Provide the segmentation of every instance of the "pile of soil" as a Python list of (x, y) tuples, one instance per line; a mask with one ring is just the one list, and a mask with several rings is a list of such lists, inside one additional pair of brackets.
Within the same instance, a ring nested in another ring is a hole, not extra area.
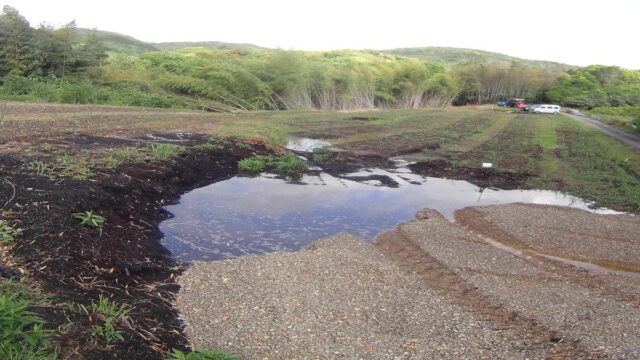
[[(237, 162), (243, 157), (269, 153), (264, 143), (256, 141), (249, 146), (230, 146), (220, 151), (202, 151), (188, 150), (170, 161), (154, 161), (123, 164), (114, 171), (97, 172), (87, 181), (82, 182), (66, 178), (51, 179), (33, 174), (26, 166), (32, 159), (0, 156), (0, 180), (5, 180), (0, 193), (0, 206), (8, 202), (2, 210), (10, 212), (12, 221), (24, 229), (24, 234), (9, 251), (15, 267), (21, 269), (28, 278), (35, 279), (52, 298), (53, 306), (37, 310), (47, 321), (50, 328), (64, 327), (65, 331), (55, 333), (55, 340), (62, 348), (61, 358), (114, 359), (162, 359), (168, 350), (175, 348), (184, 349), (187, 343), (180, 321), (171, 304), (178, 288), (174, 280), (184, 268), (170, 258), (159, 242), (161, 235), (156, 225), (170, 215), (162, 207), (178, 200), (180, 195), (192, 189), (231, 177), (237, 173)], [(124, 340), (106, 344), (103, 339), (91, 335), (91, 329), (99, 320), (63, 305), (73, 303), (88, 306), (101, 295), (135, 307), (130, 315), (131, 326), (123, 328)], [(90, 210), (107, 219), (102, 229), (83, 227), (71, 214)], [(123, 146), (122, 140), (101, 138), (101, 144), (112, 142), (113, 147)], [(83, 146), (88, 136), (77, 137), (78, 146)], [(64, 140), (73, 147), (73, 137)]]

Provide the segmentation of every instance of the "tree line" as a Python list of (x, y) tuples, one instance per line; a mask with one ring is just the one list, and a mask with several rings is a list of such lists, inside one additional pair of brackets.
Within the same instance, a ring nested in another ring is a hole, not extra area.
[(0, 17), (0, 89), (5, 98), (19, 100), (193, 108), (200, 107), (219, 111), (309, 109), (333, 110), (387, 108), (404, 108), (491, 103), (506, 98), (524, 98), (531, 102), (550, 102), (585, 108), (640, 104), (640, 72), (612, 66), (594, 66), (565, 70), (557, 67), (537, 66), (515, 61), (509, 64), (465, 62), (449, 65), (372, 51), (352, 51), (306, 52), (263, 49), (186, 49), (168, 52), (148, 52), (140, 54), (107, 52), (107, 47), (96, 36), (96, 32), (78, 29), (73, 21), (57, 29), (44, 25), (32, 28), (28, 21), (13, 8), (5, 6)]

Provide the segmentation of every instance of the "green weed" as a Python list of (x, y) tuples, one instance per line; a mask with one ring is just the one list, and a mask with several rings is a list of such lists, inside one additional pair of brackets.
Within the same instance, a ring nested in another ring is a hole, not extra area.
[(0, 359), (54, 359), (56, 354), (49, 351), (51, 344), (48, 336), (48, 332), (43, 329), (44, 321), (36, 314), (27, 310), (29, 304), (28, 301), (19, 299), (13, 296), (2, 293), (0, 296), (0, 329), (2, 330), (0, 334)]
[(255, 156), (241, 160), (238, 165), (240, 171), (251, 175), (255, 175), (262, 172), (269, 171), (284, 176), (294, 178), (301, 177), (308, 169), (307, 162), (294, 155), (289, 154), (284, 156), (277, 157), (269, 156)]
[(121, 330), (117, 328), (117, 324), (126, 322), (128, 318), (128, 314), (134, 309), (130, 305), (118, 303), (100, 295), (98, 302), (93, 301), (89, 309), (81, 305), (79, 306), (87, 315), (95, 315), (103, 324), (92, 326), (92, 334), (95, 336), (103, 337), (108, 343), (120, 340), (124, 340), (123, 334)]
[(8, 243), (12, 242), (23, 233), (23, 229), (14, 227), (9, 225), (5, 220), (0, 220), (0, 243)]
[(158, 143), (156, 144), (150, 144), (150, 148), (152, 156), (155, 160), (166, 160), (183, 152), (186, 149), (183, 147), (178, 145), (162, 143)]
[(29, 170), (33, 171), (35, 173), (40, 176), (44, 176), (51, 177), (53, 176), (53, 168), (52, 166), (41, 161), (33, 161), (28, 164), (28, 166)]
[(99, 215), (94, 214), (92, 210), (90, 211), (81, 212), (77, 213), (72, 213), (72, 217), (81, 221), (81, 225), (86, 226), (97, 228), (102, 228), (106, 219)]
[(170, 356), (165, 360), (240, 360), (241, 358), (237, 356), (232, 355), (222, 351), (210, 350), (205, 350), (197, 349), (189, 352), (185, 352), (178, 350), (174, 349)]

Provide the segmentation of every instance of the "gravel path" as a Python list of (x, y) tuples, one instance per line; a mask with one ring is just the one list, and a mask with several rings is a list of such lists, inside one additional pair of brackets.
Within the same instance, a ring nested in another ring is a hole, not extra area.
[[(589, 354), (595, 354), (610, 358), (623, 359), (640, 358), (640, 305), (633, 301), (622, 301), (618, 296), (610, 295), (584, 282), (577, 283), (557, 272), (548, 271), (545, 264), (536, 265), (535, 259), (525, 259), (514, 256), (492, 246), (469, 242), (462, 229), (438, 216), (431, 217), (401, 225), (399, 229), (403, 235), (418, 245), (420, 249), (442, 263), (478, 290), (482, 294), (490, 297), (496, 303), (502, 304), (511, 310), (530, 318), (550, 329), (557, 331), (564, 340), (578, 345)], [(513, 218), (524, 217), (533, 221), (534, 213), (541, 207), (526, 205), (503, 205), (481, 209), (484, 211), (509, 213)], [(557, 217), (563, 212), (564, 221), (568, 221), (567, 214), (582, 216), (583, 211), (578, 213), (571, 209), (553, 208)], [(622, 282), (629, 280), (628, 285), (637, 284), (636, 279), (617, 275), (617, 280)], [(545, 238), (545, 231), (539, 230), (539, 235)], [(548, 221), (555, 221), (556, 217), (550, 216)], [(536, 220), (540, 226), (545, 223), (540, 220)], [(602, 216), (589, 214), (597, 218)]]
[(228, 350), (247, 359), (331, 359), (335, 358), (398, 359), (448, 359), (455, 358), (478, 359), (509, 359), (542, 358), (542, 352), (526, 349), (516, 335), (450, 301), (438, 291), (425, 287), (419, 277), (405, 272), (377, 251), (375, 247), (352, 235), (341, 234), (316, 243), (311, 249), (294, 253), (275, 253), (223, 261), (195, 263), (179, 280), (184, 285), (177, 304), (186, 323), (187, 333), (195, 346)]
[(510, 238), (540, 252), (553, 255), (588, 260), (597, 260), (635, 265), (640, 266), (640, 217), (629, 215), (598, 215), (577, 209), (570, 209), (563, 207), (541, 205), (519, 204), (508, 204), (510, 205), (479, 207), (461, 212), (479, 212), (482, 217), (481, 226), (473, 226), (473, 230), (491, 236), (489, 225), (495, 225)]
[(640, 138), (631, 134), (627, 133), (612, 126), (607, 125), (578, 113), (571, 114), (567, 113), (561, 113), (564, 115), (571, 118), (579, 121), (587, 125), (600, 131), (605, 134), (610, 136), (635, 148), (636, 149), (640, 150)]

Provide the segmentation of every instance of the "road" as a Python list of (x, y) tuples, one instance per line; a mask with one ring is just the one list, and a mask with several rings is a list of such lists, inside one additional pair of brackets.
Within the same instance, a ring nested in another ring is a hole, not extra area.
[(640, 150), (640, 138), (631, 134), (624, 132), (613, 127), (592, 119), (580, 114), (576, 114), (562, 113), (564, 115), (579, 121), (604, 133), (610, 136), (635, 148), (635, 149)]

